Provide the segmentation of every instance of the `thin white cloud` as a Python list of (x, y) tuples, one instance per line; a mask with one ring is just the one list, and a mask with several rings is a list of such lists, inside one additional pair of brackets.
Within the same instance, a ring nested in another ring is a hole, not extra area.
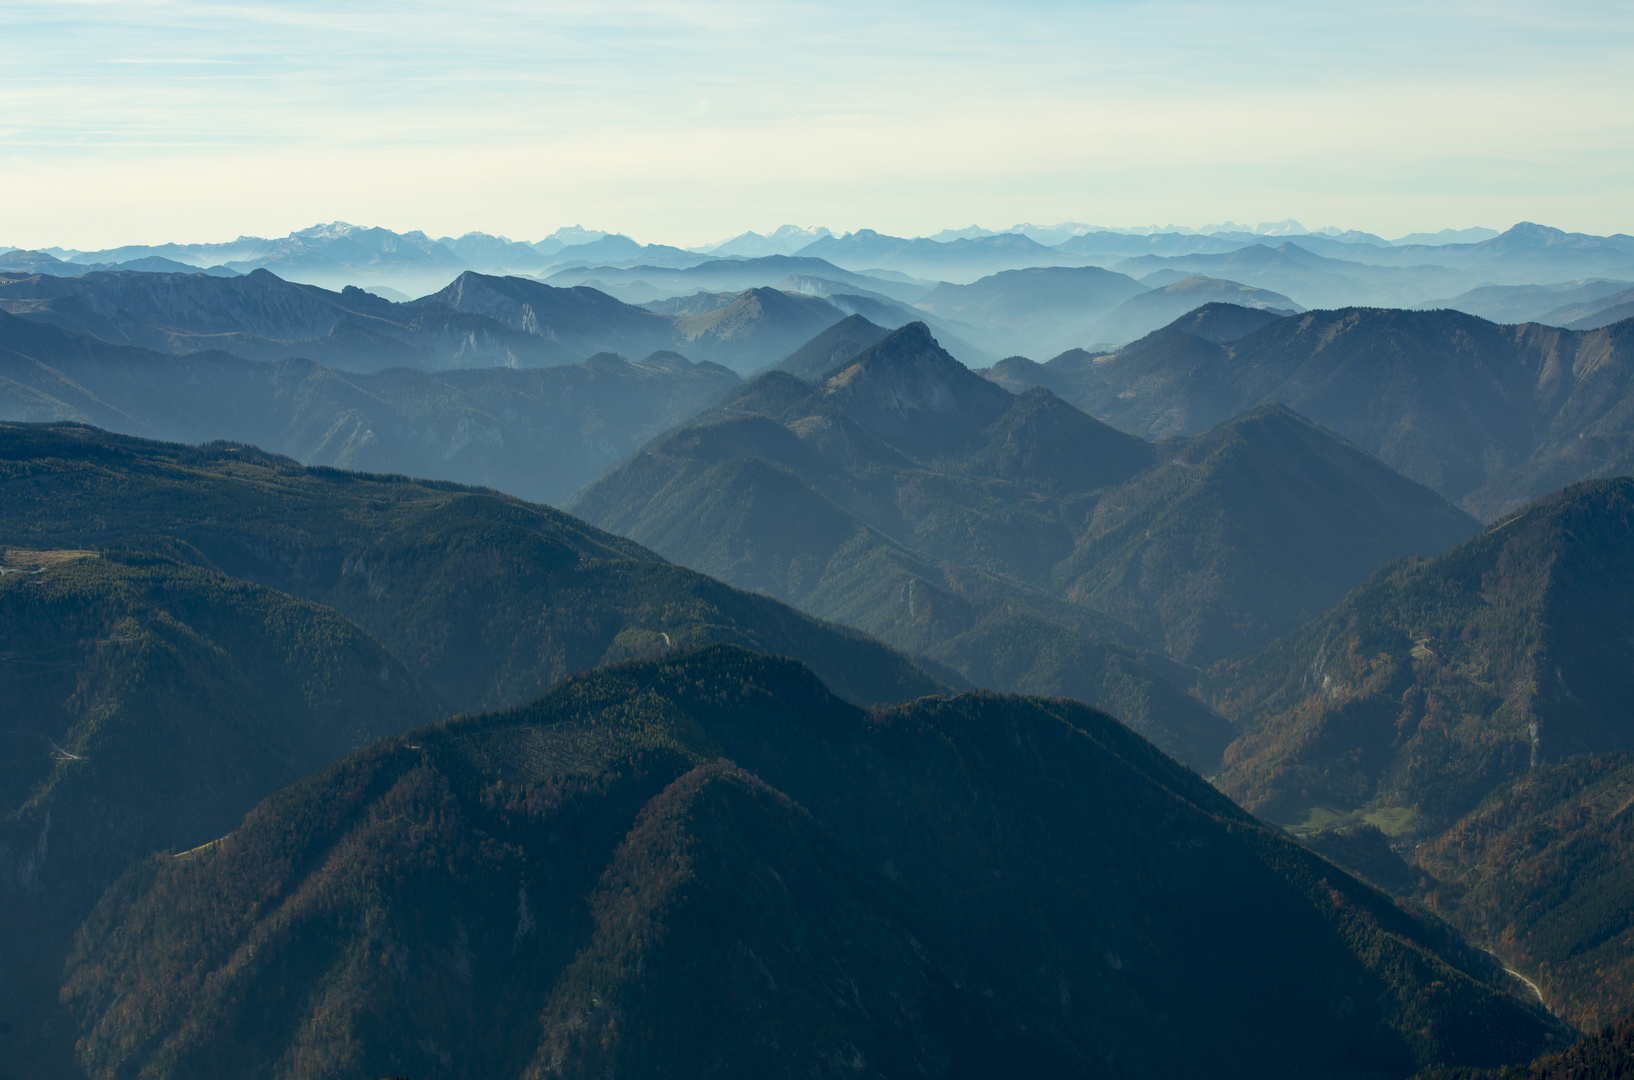
[(970, 220), (1193, 220), (1306, 218), (1388, 232), (1531, 216), (1598, 231), (1633, 228), (1624, 205), (1634, 172), (1634, 117), (1617, 104), (1634, 99), (1634, 8), (1604, 3), (1375, 4), (1103, 2), (555, 3), (107, 3), (0, 5), (1, 135), (0, 241), (83, 245), (282, 230), (337, 216), (457, 233), (473, 227), (531, 237), (581, 218), (688, 244), (741, 231), (747, 221), (814, 220), (923, 232)]

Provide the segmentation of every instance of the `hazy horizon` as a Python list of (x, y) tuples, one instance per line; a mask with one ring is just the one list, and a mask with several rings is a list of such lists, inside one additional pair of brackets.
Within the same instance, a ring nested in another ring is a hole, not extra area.
[(1629, 231), (1625, 196), (1634, 173), (1634, 118), (1610, 105), (1634, 91), (1634, 11), (1612, 3), (1384, 4), (1338, 12), (1279, 2), (1247, 13), (1226, 3), (822, 4), (647, 3), (633, 6), (477, 4), (453, 12), (431, 4), (121, 5), (91, 2), (0, 9), (0, 56), (8, 75), (8, 114), (0, 126), (0, 177), (9, 192), (0, 243), (79, 248), (276, 235), (335, 219), (455, 237), (476, 229), (535, 240), (568, 221), (683, 247), (721, 241), (754, 221), (799, 220), (913, 236), (972, 222), (1304, 221), (1387, 235), (1526, 220), (1597, 234)]
[[(369, 221), (350, 222), (334, 219), (258, 236), (243, 232), (215, 237), (174, 236), (153, 244), (106, 243), (78, 246), (53, 243), (34, 247), (11, 244), (0, 235), (0, 250), (49, 250), (89, 254), (131, 246), (158, 246), (169, 242), (180, 246), (223, 246), (245, 239), (276, 240), (340, 226), (362, 229), (384, 228), (399, 235), (422, 233), (433, 241), (456, 240), (468, 235), (494, 236), (511, 242), (538, 243), (560, 237), (568, 247), (619, 234), (642, 244), (677, 246), (660, 237), (636, 236), (617, 228), (593, 228), (577, 222), (560, 226), (541, 235), (514, 235), (490, 229), (475, 228), (455, 237), (412, 227), (396, 228)], [(948, 242), (967, 234), (983, 236), (1059, 230), (1063, 236), (1100, 231), (1130, 235), (1180, 234), (1189, 235), (1233, 234), (1254, 235), (1275, 242), (1306, 236), (1335, 236), (1354, 231), (1333, 225), (1309, 227), (1292, 220), (1252, 223), (1227, 221), (1197, 226), (1177, 223), (1153, 225), (1071, 222), (1021, 222), (994, 227), (973, 224), (903, 237)], [(884, 232), (864, 225), (854, 229), (830, 229), (826, 226), (785, 223), (771, 226), (749, 226), (699, 244), (686, 245), (684, 250), (706, 253), (752, 233), (767, 238), (784, 229), (798, 228), (815, 234), (799, 241), (806, 245), (826, 235), (841, 238), (863, 231)], [(1420, 238), (1459, 232), (1485, 231), (1499, 235), (1520, 222), (1500, 227), (1477, 225), (1420, 230), (1400, 236), (1382, 236), (1391, 243), (1421, 242)], [(1060, 241), (1046, 236), (1038, 242), (1050, 245)], [(562, 234), (577, 232), (585, 235), (562, 238)], [(1444, 242), (1473, 242), (1463, 238)], [(1548, 222), (1535, 223), (1550, 227)]]

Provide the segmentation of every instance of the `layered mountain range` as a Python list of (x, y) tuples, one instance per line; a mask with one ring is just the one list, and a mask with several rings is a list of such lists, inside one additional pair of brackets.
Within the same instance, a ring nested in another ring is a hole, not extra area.
[[(946, 689), (898, 652), (684, 570), (556, 512), (478, 490), (301, 467), (243, 446), (174, 447), (74, 427), (2, 427), (6, 658), (29, 683), (10, 703), (16, 728), (5, 827), (5, 955), (18, 964), (5, 1006), (26, 1032), (29, 1069), (102, 1075), (358, 1075), (460, 1066), (498, 1076), (651, 1070), (713, 1032), (709, 1057), (755, 1069), (801, 1068), (839, 1053), (880, 1075), (907, 1075), (936, 1062), (1026, 1062), (1044, 1074), (1097, 1075), (1110, 1060), (1152, 1075), (1265, 1074), (1264, 1038), (1283, 1050), (1272, 1073), (1298, 1076), (1360, 1061), (1387, 1075), (1442, 1061), (1476, 1066), (1526, 1058), (1564, 1034), (1552, 1019), (1526, 1005), (1482, 952), (1264, 827), (1111, 717), (1073, 703), (970, 695), (869, 712), (848, 704), (899, 701)], [(525, 702), (562, 672), (641, 655), (666, 657), (564, 683), (531, 707), (418, 728), (437, 711)], [(1273, 996), (1220, 1009), (1246, 970), (1261, 971)], [(898, 432), (920, 448), (960, 445), (957, 423)], [(275, 795), (292, 777), (383, 734), (377, 743)], [(885, 372), (857, 371), (846, 380), (858, 408)], [(806, 660), (761, 660), (739, 646)]]
[[(1634, 502), (1626, 329), (1587, 323), (1619, 306), (1622, 241), (1538, 230), (1393, 244), (1364, 234), (1308, 235), (1288, 226), (1202, 235), (963, 229), (928, 241), (790, 229), (695, 253), (574, 229), (538, 245), (327, 227), (259, 257), (442, 267), (421, 299), (296, 284), (246, 264), (204, 274), (130, 260), (202, 257), (194, 251), (95, 253), (114, 269), (60, 273), (24, 252), (0, 285), (0, 812), (0, 1077), (781, 1075), (1599, 1077), (1628, 1059), (1622, 1029), (1565, 1049), (1634, 1003), (1634, 932), (1627, 913)], [(1442, 308), (1307, 310), (1314, 286), (1402, 297), (1412, 280), (1488, 305), (1500, 323)], [(1518, 321), (1547, 301), (1583, 330)]]
[[(1629, 480), (1588, 480), (1516, 512), (1535, 484), (1628, 472), (1625, 325), (1589, 333), (1492, 325), (1457, 314), (1359, 310), (1289, 316), (1225, 305), (1205, 307), (1118, 354), (1002, 363), (989, 380), (1026, 389), (1012, 397), (979, 387), (916, 326), (817, 371), (840, 335), (816, 343), (802, 362), (764, 376), (592, 485), (571, 506), (690, 563), (936, 656), (979, 683), (1096, 701), (1179, 757), (1216, 776), (1220, 788), (1374, 882), (1433, 907), (1528, 978), (1553, 1010), (1590, 1030), (1625, 1013), (1634, 994), (1634, 931), (1626, 925), (1625, 816), (1634, 784), (1624, 703), (1631, 695)], [(1387, 465), (1391, 457), (1499, 515), (1491, 528), (1431, 559), (1423, 555), (1478, 532), (1474, 522)], [(1483, 492), (1512, 491), (1503, 504), (1482, 503), (1451, 483), (1459, 463), (1484, 452)], [(1113, 421), (1167, 438), (1136, 441), (1078, 411), (1046, 389), (1052, 382)], [(1373, 442), (1380, 458), (1278, 402), (1295, 402)], [(1175, 707), (1193, 678), (1211, 716)], [(1421, 549), (1402, 562), (1381, 555), (1390, 544)]]
[(991, 349), (1011, 354), (1031, 352), (1047, 356), (1092, 343), (1119, 343), (1134, 340), (1213, 300), (1288, 313), (1302, 309), (1285, 296), (1213, 278), (1190, 276), (1171, 282), (1143, 281), (1096, 267), (1076, 268), (1036, 268), (1003, 272), (968, 285), (942, 284), (919, 300), (915, 307), (934, 316), (953, 319), (978, 329), (976, 341)]
[(1155, 438), (1195, 434), (1258, 404), (1278, 401), (1333, 429), (1398, 470), (1488, 521), (1579, 478), (1627, 471), (1634, 450), (1633, 323), (1627, 321), (1593, 331), (1570, 331), (1534, 324), (1504, 326), (1455, 312), (1361, 309), (1315, 312), (1283, 318), (1208, 306), (1112, 355), (1067, 352), (1042, 365), (1019, 358), (1000, 363), (987, 374), (1011, 390), (1040, 385), (1123, 431)]
[(802, 659), (842, 696), (864, 704), (906, 700), (944, 688), (912, 660), (861, 634), (810, 619), (768, 598), (742, 593), (547, 508), (482, 490), (319, 469), (237, 444), (192, 448), (115, 436), (83, 427), (0, 425), (0, 511), (6, 548), (0, 586), (5, 680), (5, 816), (0, 825), (0, 955), (5, 958), (4, 1022), (30, 1031), (28, 1044), (64, 1055), (54, 989), (75, 929), (104, 889), (127, 867), (153, 850), (185, 850), (220, 836), (261, 798), (364, 743), (450, 713), (521, 704), (571, 672), (713, 642), (728, 642)]
[[(383, 287), (412, 296), (434, 292), (466, 269), (492, 276), (525, 275), (560, 285), (588, 285), (636, 304), (690, 293), (774, 287), (794, 276), (810, 277), (913, 304), (942, 282), (964, 285), (1012, 271), (1102, 267), (1160, 289), (1195, 275), (1225, 281), (1285, 310), (1362, 305), (1445, 306), (1492, 318), (1496, 305), (1519, 310), (1499, 321), (1536, 321), (1588, 330), (1620, 319), (1634, 281), (1634, 237), (1576, 234), (1523, 222), (1504, 232), (1466, 230), (1467, 235), (1409, 237), (1393, 242), (1360, 231), (1311, 233), (1295, 225), (1256, 231), (1225, 225), (1207, 231), (1112, 231), (1071, 224), (1050, 230), (1025, 225), (1004, 233), (970, 228), (912, 240), (865, 229), (839, 236), (824, 229), (783, 228), (768, 237), (751, 232), (720, 244), (686, 250), (574, 226), (532, 244), (481, 233), (439, 238), (335, 222), (274, 239), (243, 237), (225, 244), (164, 244), (89, 252), (61, 250), (0, 252), (0, 270), (70, 276), (96, 269), (179, 271), (196, 268), (224, 275), (266, 269), (286, 278), (340, 290), (342, 286)], [(1029, 348), (1018, 350), (972, 339), (972, 345), (1001, 356), (1016, 350), (1044, 357), (1068, 348), (1128, 342), (1183, 312), (1156, 321), (1122, 320), (1099, 327), (1097, 336), (1075, 340), (1026, 337), (1024, 326), (1040, 323), (1034, 311), (1004, 333), (1021, 333)]]
[(539, 367), (570, 363), (604, 351), (643, 357), (652, 351), (684, 349), (689, 358), (747, 370), (773, 362), (846, 313), (820, 299), (753, 288), (700, 312), (662, 314), (632, 306), (590, 287), (558, 288), (525, 278), (463, 274), (441, 290), (413, 302), (398, 303), (351, 286), (338, 293), (286, 281), (260, 270), (238, 278), (97, 271), (75, 277), (0, 275), (0, 310), (108, 342), (180, 355), (216, 349), (252, 360), (309, 359), (347, 370)]
[(1072, 694), (1113, 709), (1190, 762), (1210, 768), (1226, 730), (1215, 718), (1153, 703), (1186, 701), (1164, 679), (1167, 661), (1208, 662), (1293, 628), (1328, 607), (1379, 565), (1407, 553), (1436, 553), (1475, 532), (1476, 522), (1333, 434), (1278, 406), (1251, 412), (1196, 438), (1154, 445), (1104, 425), (1041, 388), (1015, 395), (969, 371), (941, 350), (922, 323), (893, 333), (809, 383), (783, 371), (770, 372), (596, 481), (567, 505), (573, 512), (691, 566), (939, 658), (978, 683), (1038, 693)]
[(395, 368), (369, 373), (346, 372), (306, 358), (253, 361), (215, 350), (174, 354), (114, 345), (0, 312), (0, 419), (15, 421), (72, 421), (141, 436), (197, 443), (226, 438), (251, 443), (311, 464), (399, 473), (482, 484), (544, 502), (559, 501), (653, 437), (706, 407), (741, 383), (733, 373), (715, 364), (693, 364), (675, 353), (655, 353), (636, 363), (607, 352), (580, 363), (538, 368), (469, 368), (435, 371)]
[(1450, 299), (1429, 301), (1416, 306), (1426, 310), (1447, 309), (1459, 310), (1499, 323), (1538, 322), (1567, 329), (1586, 330), (1596, 329), (1634, 316), (1634, 286), (1623, 280), (1593, 279), (1541, 285), (1490, 285), (1477, 288)]

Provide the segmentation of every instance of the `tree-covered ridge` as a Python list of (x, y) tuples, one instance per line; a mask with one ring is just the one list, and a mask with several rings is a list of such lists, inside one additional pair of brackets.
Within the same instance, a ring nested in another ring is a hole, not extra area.
[(456, 710), (527, 701), (567, 674), (625, 658), (716, 641), (729, 641), (805, 659), (842, 694), (859, 701), (901, 700), (935, 691), (939, 685), (904, 656), (854, 631), (818, 622), (766, 597), (754, 596), (666, 562), (649, 551), (550, 508), (455, 485), (310, 468), (252, 448), (225, 444), (194, 448), (121, 437), (74, 426), (0, 425), (0, 509), (10, 542), (36, 547), (96, 547), (154, 535), (179, 538), (222, 572), (332, 606), (371, 634), (424, 684)]
[(1557, 764), (1540, 765), (1486, 800), (1479, 808), (1418, 851), (1417, 862), (1429, 879), (1426, 899), (1478, 940), (1493, 942), (1513, 967), (1531, 974), (1555, 1011), (1587, 1031), (1624, 1016), (1634, 995), (1634, 916), (1627, 901), (1634, 892), (1634, 837), (1628, 810), (1634, 795), (1634, 753), (1576, 755)]
[(1634, 444), (1629, 407), (1634, 388), (1634, 319), (1583, 332), (1530, 323), (1504, 326), (1455, 310), (1416, 311), (1357, 307), (1246, 321), (1226, 316), (1230, 305), (1210, 305), (1109, 355), (1095, 358), (1074, 349), (1044, 364), (1004, 362), (990, 374), (1012, 390), (1042, 384), (1079, 408), (1121, 430), (1151, 437), (1197, 434), (1252, 407), (1277, 401), (1342, 434), (1399, 471), (1489, 523), (1573, 481), (1625, 473)]
[(1083, 508), (1084, 520), (1073, 552), (1052, 569), (1062, 595), (1127, 622), (1162, 642), (1171, 657), (1205, 665), (1308, 621), (1379, 567), (1406, 552), (1436, 553), (1470, 536), (1477, 525), (1434, 493), (1396, 473), (1328, 431), (1276, 404), (1248, 411), (1193, 439), (1171, 445), (1160, 461)]
[(41, 1068), (66, 1031), (47, 1036), (63, 963), (76, 928), (108, 885), (147, 854), (195, 847), (231, 831), (260, 799), (380, 737), (427, 723), (442, 714), (403, 666), (339, 613), (190, 563), (185, 545), (160, 542), (93, 555), (6, 549), (0, 589), (0, 867), (0, 1010), (18, 1037), (9, 1050), (25, 1071)]
[(222, 842), (187, 857), (152, 859), (111, 890), (85, 927), (65, 997), (80, 1025), (79, 1058), (92, 1077), (479, 1075), (484, 1077), (805, 1073), (841, 1065), (871, 1076), (1032, 1074), (1293, 1077), (1356, 1070), (1403, 1077), (1425, 1063), (1498, 1064), (1542, 1050), (1551, 1022), (1500, 990), (1484, 957), (1261, 824), (1111, 718), (1076, 703), (975, 694), (863, 711), (836, 698), (807, 670), (791, 662), (721, 646), (571, 679), (528, 708), (455, 720), (388, 739), (267, 800)]
[(665, 437), (576, 496), (568, 506), (593, 521), (639, 519), (639, 507), (619, 474), (627, 469), (659, 470), (671, 460), (713, 462), (754, 457), (792, 471), (807, 485), (865, 524), (940, 559), (951, 558), (980, 570), (1028, 581), (1043, 580), (1052, 557), (1071, 549), (1071, 536), (1049, 494), (1118, 483), (1152, 462), (1155, 451), (1141, 440), (1121, 434), (1042, 393), (1015, 397), (974, 374), (939, 348), (922, 324), (910, 324), (840, 366), (818, 387), (778, 371), (763, 376)]
[(1415, 1080), (1623, 1080), (1634, 1075), (1634, 1020), (1623, 1018), (1578, 1041), (1559, 1054), (1544, 1056), (1529, 1065), (1508, 1066), (1492, 1069), (1456, 1068), (1434, 1068), (1421, 1072)]
[[(969, 371), (940, 349), (923, 325), (905, 327), (829, 370), (816, 385), (773, 370), (600, 478), (568, 504), (574, 512), (688, 565), (941, 660), (971, 680), (1003, 689), (1089, 696), (1208, 771), (1228, 729), (1164, 681), (1191, 677), (1168, 660), (1204, 664), (1287, 631), (1324, 610), (1380, 565), (1403, 554), (1440, 551), (1476, 531), (1476, 522), (1323, 428), (1274, 405), (1237, 418), (1198, 438), (1154, 445), (1118, 432), (1038, 387), (1015, 396)], [(1023, 634), (1001, 659), (990, 650), (1002, 628)]]
[(1626, 556), (1634, 539), (1634, 480), (1624, 478), (1576, 484), (1437, 558), (1388, 566), (1328, 614), (1270, 646), (1221, 663), (1209, 675), (1214, 702), (1245, 732), (1229, 754), (1220, 785), (1252, 810), (1291, 821), (1313, 806), (1410, 810), (1418, 819), (1415, 832), (1436, 833), (1466, 813), (1498, 785), (1521, 775), (1533, 764), (1581, 753), (1623, 750), (1634, 744), (1634, 730), (1618, 720), (1634, 689), (1630, 644), (1634, 620), (1626, 602), (1634, 572)]
[(1627, 915), (1629, 754), (1634, 744), (1626, 703), (1634, 697), (1634, 616), (1627, 599), (1634, 587), (1634, 479), (1575, 484), (1434, 560), (1403, 562), (1385, 569), (1328, 614), (1274, 644), (1215, 666), (1206, 684), (1215, 702), (1243, 731), (1227, 751), (1219, 786), (1254, 811), (1300, 828), (1369, 821), (1386, 831), (1411, 864), (1392, 865), (1381, 849), (1321, 838), (1321, 850), (1391, 886), (1414, 892), (1536, 984), (1552, 1009), (1589, 1029), (1622, 1015), (1634, 987), (1634, 926)]

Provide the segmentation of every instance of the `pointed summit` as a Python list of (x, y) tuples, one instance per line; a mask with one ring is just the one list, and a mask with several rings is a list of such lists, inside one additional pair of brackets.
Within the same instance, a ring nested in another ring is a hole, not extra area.
[(982, 431), (1010, 407), (1012, 394), (979, 376), (942, 349), (923, 322), (913, 322), (899, 329), (828, 377), (820, 390), (826, 401), (875, 434), (908, 453), (927, 460), (968, 451), (978, 445)]
[(852, 314), (821, 333), (774, 365), (773, 369), (791, 374), (808, 381), (820, 381), (838, 366), (846, 364), (865, 350), (879, 343), (889, 332), (859, 314)]

